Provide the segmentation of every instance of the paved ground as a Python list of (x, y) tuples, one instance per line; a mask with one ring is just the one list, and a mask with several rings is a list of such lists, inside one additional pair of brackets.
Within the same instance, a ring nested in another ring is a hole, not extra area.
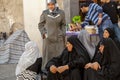
[[(0, 80), (16, 80), (15, 72), (16, 66), (16, 64), (3, 64), (5, 65), (0, 65)], [(36, 78), (39, 80), (41, 80), (41, 76), (40, 75)], [(46, 76), (43, 76), (44, 79), (42, 80), (46, 80)]]
[(16, 80), (15, 73), (16, 64), (3, 64), (5, 65), (0, 65), (0, 80)]

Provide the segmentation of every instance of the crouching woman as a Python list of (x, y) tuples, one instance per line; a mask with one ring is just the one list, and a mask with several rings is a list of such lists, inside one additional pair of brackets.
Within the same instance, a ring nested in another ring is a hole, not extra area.
[(32, 41), (31, 41), (27, 43), (26, 43), (25, 47), (25, 51), (24, 52), (20, 58), (19, 62), (18, 63), (16, 68), (16, 72), (17, 80), (37, 80), (37, 73), (38, 75), (41, 71), (42, 59), (41, 53), (40, 55), (38, 47), (36, 43)]
[(72, 36), (67, 39), (66, 47), (63, 51), (61, 55), (53, 58), (47, 63), (46, 68), (48, 72), (47, 80), (82, 80), (83, 71), (85, 64), (89, 62), (90, 59), (87, 51), (80, 41), (78, 39), (76, 36)]
[(97, 51), (96, 52), (92, 62), (85, 65), (85, 69), (86, 69), (85, 71), (84, 80), (120, 80), (120, 68), (119, 70), (120, 66), (120, 60), (119, 55), (120, 57), (120, 52), (118, 48), (114, 42), (111, 38), (107, 38), (102, 40), (101, 41), (99, 46), (99, 50)]

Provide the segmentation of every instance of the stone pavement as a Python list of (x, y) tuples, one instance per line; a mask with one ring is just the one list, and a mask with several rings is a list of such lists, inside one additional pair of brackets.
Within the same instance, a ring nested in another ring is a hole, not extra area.
[[(0, 65), (0, 80), (16, 80), (15, 71), (16, 68), (16, 64), (2, 64), (4, 65)], [(41, 79), (41, 76), (39, 74), (37, 77), (37, 80), (42, 80), (46, 80), (46, 76), (43, 76), (43, 79)]]
[(0, 65), (0, 80), (16, 80), (15, 74), (16, 64), (4, 64)]

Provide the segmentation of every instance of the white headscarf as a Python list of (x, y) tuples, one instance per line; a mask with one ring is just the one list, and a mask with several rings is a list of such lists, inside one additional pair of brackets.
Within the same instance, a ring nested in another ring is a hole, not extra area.
[(47, 0), (47, 4), (52, 3), (56, 4), (56, 0)]
[(33, 64), (34, 64), (37, 59), (37, 58), (42, 57), (42, 54), (39, 53), (39, 49), (36, 43), (32, 41), (28, 41), (30, 42), (26, 43), (25, 47), (25, 51), (24, 52), (20, 58), (20, 59), (16, 68), (16, 75), (20, 74), (22, 72), (27, 69), (27, 68)]
[(91, 59), (92, 59), (95, 53), (95, 49), (96, 47), (94, 43), (90, 41), (90, 34), (85, 30), (81, 30), (78, 36), (78, 38), (87, 50)]
[[(56, 4), (55, 5), (55, 8), (58, 8), (58, 4), (56, 0), (47, 0), (47, 4), (52, 3)], [(54, 11), (50, 10), (48, 11), (52, 12)]]

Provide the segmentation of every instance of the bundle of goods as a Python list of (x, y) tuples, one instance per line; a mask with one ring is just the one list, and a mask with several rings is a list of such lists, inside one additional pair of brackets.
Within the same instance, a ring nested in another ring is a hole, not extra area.
[(72, 23), (70, 24), (69, 25), (69, 31), (74, 31), (75, 32), (80, 31), (79, 25), (78, 27), (76, 24)]
[(70, 24), (68, 24), (68, 28), (67, 31), (71, 31), (75, 32), (80, 31), (81, 27), (80, 25), (81, 21), (81, 16), (74, 16), (72, 19), (72, 23)]
[(86, 27), (85, 25), (85, 30), (87, 30), (89, 34), (96, 34), (97, 32), (96, 27), (93, 25), (87, 25)]

